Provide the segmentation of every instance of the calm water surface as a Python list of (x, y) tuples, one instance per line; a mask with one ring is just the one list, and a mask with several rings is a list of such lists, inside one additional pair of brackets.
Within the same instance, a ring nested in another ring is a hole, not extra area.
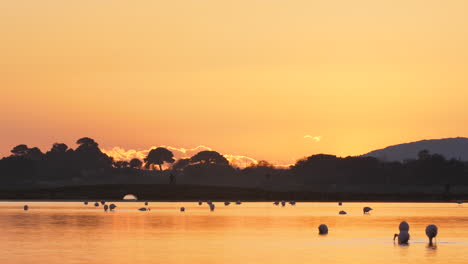
[[(0, 263), (45, 263), (49, 264), (76, 263), (126, 263), (236, 263), (377, 263), (381, 264), (390, 263), (468, 263), (468, 205), (432, 203), (345, 203), (340, 207), (335, 203), (299, 203), (295, 206), (278, 207), (269, 203), (248, 203), (226, 206), (220, 202), (216, 202), (216, 211), (210, 212), (206, 204), (200, 206), (193, 202), (170, 203), (160, 202), (150, 202), (151, 212), (141, 212), (136, 209), (144, 206), (142, 202), (114, 202), (119, 206), (115, 212), (104, 212), (101, 207), (95, 208), (91, 202), (87, 206), (77, 202), (0, 202)], [(409, 221), (411, 238), (409, 246), (399, 246), (392, 241), (393, 234), (398, 232), (398, 224), (404, 220)], [(427, 224), (435, 224), (440, 228), (436, 247), (429, 247), (424, 231)], [(330, 232), (327, 236), (318, 236), (317, 226), (322, 223), (328, 224)], [(362, 206), (371, 206), (375, 210), (369, 215), (362, 215)], [(338, 215), (339, 210), (346, 210), (349, 215)], [(29, 211), (22, 210), (24, 204), (31, 206)], [(186, 207), (186, 213), (178, 212), (181, 206)]]

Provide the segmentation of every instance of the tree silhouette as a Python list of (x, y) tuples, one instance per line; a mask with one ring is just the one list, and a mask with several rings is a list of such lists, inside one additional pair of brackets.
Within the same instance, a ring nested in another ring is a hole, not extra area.
[(143, 163), (142, 162), (142, 161), (137, 158), (132, 158), (134, 159), (130, 160), (130, 167), (134, 169), (140, 169)]
[(40, 149), (36, 147), (30, 148), (28, 148), (26, 144), (22, 144), (14, 147), (11, 151), (14, 157), (19, 157), (31, 160), (38, 160), (42, 159), (44, 154), (42, 153)]
[(25, 156), (29, 159), (34, 160), (38, 160), (42, 159), (44, 155), (40, 149), (36, 147), (34, 147), (29, 149), (27, 155)]
[(229, 163), (227, 159), (216, 151), (201, 151), (193, 156), (190, 160), (191, 163), (207, 164), (228, 165)]
[(178, 160), (173, 164), (172, 169), (175, 170), (179, 171), (182, 170), (190, 164), (190, 158), (183, 158)]
[(108, 156), (101, 151), (98, 146), (98, 143), (92, 139), (88, 137), (84, 137), (77, 140), (78, 148), (74, 152), (74, 157), (77, 164), (81, 169), (89, 169), (108, 168), (112, 166), (113, 159)]
[(68, 146), (66, 144), (62, 143), (54, 143), (50, 151), (48, 152), (57, 153), (64, 153), (68, 150)]
[(130, 165), (130, 163), (126, 161), (117, 161), (113, 163), (114, 167), (119, 168), (128, 168)]
[(173, 157), (173, 153), (169, 150), (165, 148), (161, 147), (159, 147), (155, 149), (152, 149), (144, 160), (145, 162), (145, 167), (148, 168), (155, 164), (159, 166), (160, 171), (162, 171), (162, 166), (165, 162), (169, 163), (173, 163), (175, 161)]
[(418, 153), (418, 157), (420, 160), (424, 160), (430, 158), (431, 155), (430, 154), (428, 150), (423, 150)]
[(255, 167), (261, 168), (263, 167), (268, 168), (272, 168), (275, 166), (269, 162), (265, 160), (259, 160), (256, 165), (253, 163), (249, 166), (247, 167), (257, 168)]
[(26, 144), (22, 144), (15, 146), (11, 151), (11, 153), (15, 156), (24, 156), (28, 154), (29, 150), (29, 149)]
[(92, 139), (88, 137), (84, 137), (77, 140), (76, 144), (77, 144), (80, 146), (75, 150), (79, 151), (85, 149), (93, 149), (98, 148), (98, 143), (97, 143)]

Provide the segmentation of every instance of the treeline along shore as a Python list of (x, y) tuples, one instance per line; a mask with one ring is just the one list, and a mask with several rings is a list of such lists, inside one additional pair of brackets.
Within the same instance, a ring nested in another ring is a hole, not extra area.
[(256, 188), (247, 188), (220, 186), (185, 185), (181, 184), (173, 185), (165, 184), (114, 184), (110, 185), (69, 186), (55, 188), (12, 190), (4, 190), (0, 192), (0, 200), (39, 200), (79, 201), (96, 200), (100, 200), (104, 199), (109, 201), (120, 200), (127, 194), (136, 194), (140, 200), (153, 201), (197, 201), (201, 200), (205, 201), (209, 200), (216, 201), (273, 201), (277, 200), (314, 201), (326, 202), (339, 201), (370, 201), (393, 202), (448, 202), (468, 200), (468, 195), (464, 194), (452, 194), (444, 192), (393, 192), (382, 192), (362, 191), (356, 192), (310, 191), (272, 191)]
[(66, 199), (70, 200), (91, 199), (119, 199), (127, 193), (132, 193), (144, 199), (155, 200), (198, 200), (202, 199), (253, 200), (281, 200), (286, 199), (317, 201), (331, 201), (335, 200), (352, 201), (370, 200), (381, 201), (443, 201), (468, 199), (468, 162), (454, 159), (447, 159), (440, 155), (421, 150), (417, 159), (407, 160), (403, 162), (385, 162), (372, 157), (340, 157), (324, 154), (313, 155), (300, 160), (288, 168), (278, 168), (266, 161), (260, 161), (245, 168), (235, 167), (222, 155), (215, 151), (202, 151), (191, 157), (175, 160), (172, 151), (161, 147), (152, 149), (143, 160), (116, 161), (101, 151), (97, 142), (90, 138), (85, 137), (77, 141), (77, 147), (73, 149), (62, 143), (56, 143), (45, 153), (35, 146), (31, 148), (23, 144), (18, 145), (11, 150), (11, 155), (0, 160), (0, 199)]

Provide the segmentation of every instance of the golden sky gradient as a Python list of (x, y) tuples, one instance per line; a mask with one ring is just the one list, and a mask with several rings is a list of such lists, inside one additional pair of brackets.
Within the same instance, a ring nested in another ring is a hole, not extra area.
[(87, 0), (73, 1), (53, 0), (0, 1), (0, 73), (1, 105), (0, 156), (6, 156), (14, 145), (24, 143), (46, 150), (57, 140), (74, 147), (73, 141), (83, 136), (93, 137), (106, 150), (116, 146), (124, 148), (146, 149), (150, 146), (164, 145), (190, 148), (200, 145), (208, 146), (220, 152), (248, 156), (284, 164), (313, 153), (331, 153), (339, 155), (356, 155), (389, 145), (429, 138), (467, 136), (468, 122), (468, 1), (462, 0), (322, 1), (238, 0), (234, 1), (204, 0), (159, 1)]

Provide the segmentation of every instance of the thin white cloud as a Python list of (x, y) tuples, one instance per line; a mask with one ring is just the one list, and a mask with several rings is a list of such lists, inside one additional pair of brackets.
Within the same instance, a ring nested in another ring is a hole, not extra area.
[[(147, 149), (140, 150), (136, 150), (132, 149), (126, 150), (120, 147), (115, 147), (109, 150), (101, 149), (104, 153), (112, 157), (117, 161), (129, 161), (134, 158), (142, 160), (146, 157), (151, 149), (158, 148), (154, 146)], [(205, 146), (201, 145), (193, 148), (180, 148), (169, 146), (164, 145), (160, 147), (166, 148), (172, 151), (176, 160), (183, 158), (189, 158), (201, 151), (208, 150), (212, 151), (212, 148)], [(252, 164), (256, 164), (259, 162), (255, 159), (244, 155), (222, 154), (229, 161), (231, 165), (236, 167), (243, 168), (248, 166)]]
[(306, 135), (302, 138), (306, 139), (310, 139), (316, 141), (314, 142), (318, 142), (321, 141), (322, 137), (323, 136), (314, 136), (310, 135)]

